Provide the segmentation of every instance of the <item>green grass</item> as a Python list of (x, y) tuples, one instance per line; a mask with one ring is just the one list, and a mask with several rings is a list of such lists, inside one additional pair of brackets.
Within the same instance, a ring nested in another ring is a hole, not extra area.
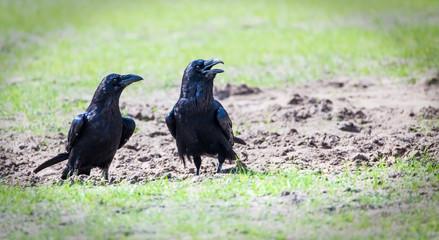
[[(390, 78), (406, 77), (416, 80), (418, 75), (439, 65), (439, 21), (436, 16), (439, 9), (439, 1), (306, 1), (225, 1), (217, 2), (195, 1), (66, 1), (23, 1), (1, 0), (0, 5), (3, 10), (0, 19), (0, 116), (18, 121), (13, 130), (41, 132), (67, 128), (64, 123), (72, 119), (71, 112), (80, 113), (90, 99), (99, 81), (108, 73), (135, 73), (143, 76), (147, 80), (128, 89), (129, 94), (141, 97), (146, 93), (179, 85), (182, 72), (190, 61), (199, 58), (220, 58), (224, 60), (226, 73), (217, 78), (217, 83), (234, 82), (262, 86), (282, 86), (286, 84), (302, 83), (316, 79), (340, 76)], [(77, 104), (76, 99), (86, 100)]]
[[(45, 239), (49, 238), (84, 237), (95, 239), (147, 238), (158, 239), (180, 238), (207, 239), (211, 238), (250, 239), (320, 238), (324, 236), (330, 239), (375, 238), (430, 239), (439, 235), (439, 167), (437, 159), (425, 157), (398, 160), (392, 167), (383, 164), (373, 168), (343, 172), (339, 174), (326, 174), (297, 170), (271, 175), (233, 175), (221, 177), (204, 177), (201, 182), (186, 180), (173, 182), (165, 179), (139, 184), (120, 183), (116, 185), (94, 184), (88, 182), (35, 187), (19, 187), (0, 184), (0, 226), (2, 230), (0, 237), (10, 239)], [(281, 195), (286, 191), (291, 193), (286, 196)]]

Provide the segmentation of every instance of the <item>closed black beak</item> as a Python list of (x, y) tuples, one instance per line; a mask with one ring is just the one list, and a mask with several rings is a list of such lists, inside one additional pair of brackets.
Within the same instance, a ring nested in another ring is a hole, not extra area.
[(137, 75), (131, 74), (127, 74), (129, 75), (121, 75), (119, 79), (122, 86), (127, 86), (132, 83), (143, 80), (143, 78)]

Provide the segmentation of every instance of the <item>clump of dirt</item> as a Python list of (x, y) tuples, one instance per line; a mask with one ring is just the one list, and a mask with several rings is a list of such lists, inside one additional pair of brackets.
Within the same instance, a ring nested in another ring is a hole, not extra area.
[(355, 124), (351, 122), (344, 122), (346, 123), (342, 123), (340, 128), (339, 129), (343, 131), (357, 133), (361, 132), (361, 128), (359, 127)]
[(234, 85), (228, 84), (227, 85), (223, 87), (219, 86), (220, 87), (215, 86), (214, 89), (214, 95), (216, 99), (221, 100), (222, 100), (231, 96), (242, 95), (247, 95), (259, 93), (262, 91), (259, 88), (255, 87), (250, 87), (245, 84), (238, 85)]
[[(435, 125), (439, 115), (439, 88), (425, 88), (425, 84), (419, 83), (412, 85), (398, 84), (370, 79), (328, 79), (300, 87), (276, 88), (254, 88), (243, 85), (229, 85), (216, 87), (215, 94), (229, 113), (239, 137), (245, 139), (248, 145), (235, 145), (235, 149), (247, 171), (262, 173), (294, 168), (311, 169), (324, 172), (341, 172), (347, 167), (370, 166), (377, 164), (383, 157), (390, 165), (398, 158), (406, 158), (412, 156), (419, 156), (424, 152), (437, 156), (439, 151), (439, 128)], [(179, 96), (179, 89), (173, 89), (165, 94), (156, 93), (143, 103), (123, 95), (121, 105), (122, 113), (135, 118), (138, 129), (126, 145), (117, 152), (109, 171), (111, 183), (125, 181), (134, 183), (153, 180), (158, 178), (183, 179), (194, 176), (195, 166), (190, 162), (184, 167), (178, 156), (175, 141), (168, 131), (164, 118)], [(35, 175), (32, 171), (35, 167), (47, 159), (63, 151), (66, 143), (66, 133), (49, 134), (42, 136), (35, 136), (2, 130), (0, 134), (0, 177), (3, 182), (22, 185), (51, 184), (58, 182), (64, 164), (59, 164), (48, 168)], [(202, 158), (201, 175), (216, 173), (217, 160), (207, 156)], [(90, 180), (99, 182), (102, 177), (100, 170), (94, 169), (91, 176), (81, 176), (79, 180)], [(238, 171), (236, 165), (225, 162), (222, 174)], [(426, 121), (432, 122), (431, 127), (424, 127)]]
[(434, 87), (438, 87), (439, 85), (439, 70), (437, 69), (433, 69), (429, 71), (428, 71), (423, 75), (425, 76), (421, 76), (421, 81), (424, 82), (424, 86), (425, 84), (427, 88)]
[(127, 115), (132, 118), (140, 120), (147, 121), (154, 120), (155, 118), (155, 112), (153, 107), (148, 104), (132, 103), (123, 102), (120, 107), (121, 111), (123, 112), (127, 112)]
[(439, 108), (435, 108), (430, 106), (426, 107), (423, 107), (420, 111), (420, 112), (425, 119), (435, 119), (439, 118)]

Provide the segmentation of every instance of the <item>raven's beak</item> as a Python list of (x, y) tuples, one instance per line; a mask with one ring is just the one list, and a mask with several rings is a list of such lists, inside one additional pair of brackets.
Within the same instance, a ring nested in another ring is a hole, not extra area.
[(224, 64), (224, 62), (222, 60), (218, 59), (209, 59), (211, 60), (206, 60), (204, 63), (204, 69), (203, 67), (202, 71), (204, 74), (211, 73), (215, 74), (224, 72), (224, 70), (220, 69), (210, 69), (215, 65), (216, 65), (220, 63)]
[(121, 75), (119, 79), (119, 81), (120, 85), (124, 86), (128, 86), (130, 84), (138, 81), (143, 80), (143, 78), (137, 75), (129, 74), (127, 75)]

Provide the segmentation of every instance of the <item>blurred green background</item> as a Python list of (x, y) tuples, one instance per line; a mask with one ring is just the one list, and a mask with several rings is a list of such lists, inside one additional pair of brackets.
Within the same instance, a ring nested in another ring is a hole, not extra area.
[(439, 58), (439, 1), (343, 1), (215, 1), (88, 1), (46, 0), (36, 1), (0, 0), (1, 13), (0, 18), (0, 117), (5, 121), (15, 121), (12, 127), (3, 123), (2, 130), (34, 131), (38, 133), (68, 128), (66, 122), (85, 109), (100, 80), (109, 73), (133, 73), (143, 76), (147, 80), (127, 89), (128, 93), (141, 99), (150, 92), (179, 85), (182, 72), (190, 61), (200, 58), (221, 58), (225, 63), (224, 69), (226, 73), (219, 76), (216, 83), (245, 83), (258, 86), (281, 86), (299, 84), (313, 80), (344, 76), (355, 78), (366, 76), (395, 79), (411, 79), (431, 69), (438, 68)]

